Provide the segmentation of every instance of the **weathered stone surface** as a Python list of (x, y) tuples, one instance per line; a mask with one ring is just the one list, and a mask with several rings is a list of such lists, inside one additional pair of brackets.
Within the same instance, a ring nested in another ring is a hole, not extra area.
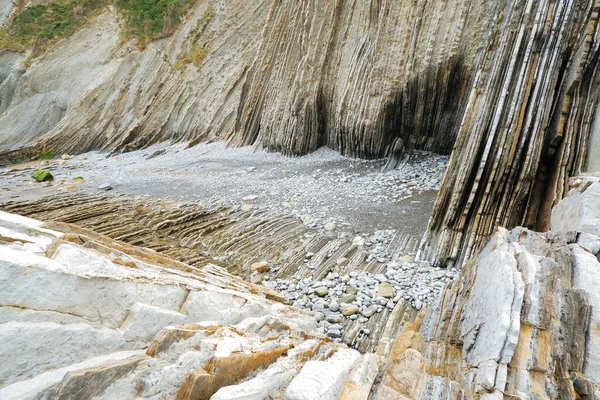
[(255, 271), (261, 273), (267, 272), (270, 268), (269, 263), (265, 261), (261, 261), (251, 265), (251, 271)]
[(378, 295), (385, 298), (393, 298), (394, 296), (394, 289), (392, 285), (388, 282), (384, 282), (379, 285), (378, 291)]
[(600, 252), (600, 238), (594, 235), (589, 234), (585, 233), (579, 233), (577, 237), (577, 243), (586, 250), (595, 255)]
[[(34, 398), (53, 395), (58, 398), (95, 397), (99, 399), (144, 398), (203, 398), (224, 399), (273, 398), (306, 399), (321, 398), (438, 399), (500, 399), (507, 395), (523, 398), (573, 399), (600, 395), (597, 324), (600, 293), (600, 262), (577, 234), (549, 232), (541, 235), (523, 228), (499, 229), (479, 254), (466, 263), (457, 279), (446, 285), (435, 302), (424, 304), (419, 313), (399, 300), (391, 311), (384, 307), (386, 300), (362, 289), (357, 296), (373, 314), (360, 331), (341, 322), (341, 314), (328, 314), (319, 331), (334, 334), (350, 345), (358, 338), (381, 337), (378, 353), (385, 362), (372, 354), (361, 355), (316, 332), (316, 318), (272, 299), (281, 298), (273, 291), (246, 283), (215, 266), (196, 268), (151, 251), (134, 247), (73, 226), (56, 224), (63, 232), (49, 230), (26, 218), (0, 213), (0, 285), (9, 290), (0, 290), (0, 351), (9, 362), (0, 366), (0, 398)], [(343, 285), (334, 285), (326, 279), (317, 285), (329, 286), (328, 296), (343, 296)], [(375, 273), (369, 284), (372, 292), (391, 277)], [(384, 327), (375, 322), (379, 310), (391, 314)], [(309, 298), (325, 311), (333, 305), (313, 295)], [(357, 305), (336, 302), (341, 311)], [(358, 279), (358, 271), (342, 279)], [(19, 352), (21, 358), (9, 357)]]
[(360, 360), (361, 356), (356, 350), (338, 350), (328, 361), (310, 361), (306, 363), (300, 372), (292, 381), (285, 392), (284, 400), (310, 400), (314, 399), (335, 400), (339, 398), (343, 386), (349, 372)]
[[(0, 398), (22, 399), (47, 398), (82, 398), (119, 399), (129, 396), (153, 397), (160, 393), (173, 398), (208, 398), (218, 392), (217, 398), (240, 398), (271, 395), (278, 390), (282, 396), (289, 383), (307, 361), (316, 357), (323, 361), (342, 348), (325, 337), (314, 332), (315, 322), (312, 317), (284, 304), (266, 299), (278, 297), (269, 290), (246, 283), (215, 266), (198, 269), (171, 260), (157, 253), (116, 242), (89, 231), (61, 232), (41, 228), (39, 222), (0, 212), (0, 287), (0, 355), (3, 360), (0, 366)], [(115, 256), (123, 262), (117, 264), (110, 260)], [(258, 372), (252, 382), (245, 378)], [(341, 386), (347, 374), (340, 379)], [(232, 385), (232, 389), (219, 390)], [(238, 324), (229, 327), (222, 324)]]
[[(524, 286), (520, 273), (517, 269), (517, 262), (509, 248), (505, 245), (480, 260), (478, 271), (463, 312), (459, 327), (459, 337), (463, 342), (463, 359), (470, 365), (475, 367), (488, 360), (492, 360), (506, 364), (511, 360), (517, 341), (520, 324), (519, 316), (523, 298)], [(494, 284), (501, 281), (503, 284)]]
[(577, 398), (600, 393), (598, 381), (598, 334), (593, 327), (599, 324), (594, 313), (600, 294), (600, 263), (595, 256), (563, 235), (554, 233), (539, 234), (523, 228), (516, 228), (509, 232), (501, 229), (493, 235), (480, 254), (466, 263), (458, 280), (448, 286), (436, 303), (422, 311), (413, 324), (407, 324), (390, 349), (376, 398), (477, 398), (500, 399), (512, 396), (523, 398)]
[(573, 285), (588, 292), (591, 308), (590, 327), (586, 344), (586, 355), (582, 372), (598, 384), (600, 384), (600, 263), (597, 258), (582, 249), (576, 248), (573, 251)]
[(600, 236), (600, 182), (596, 179), (587, 179), (581, 185), (570, 191), (566, 198), (560, 201), (552, 212), (551, 230), (555, 231), (578, 231), (596, 236)]

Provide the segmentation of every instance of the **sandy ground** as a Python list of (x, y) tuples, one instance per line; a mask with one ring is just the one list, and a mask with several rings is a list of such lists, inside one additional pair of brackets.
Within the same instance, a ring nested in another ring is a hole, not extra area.
[[(183, 144), (174, 145), (162, 144), (147, 149), (114, 156), (96, 152), (76, 156), (66, 161), (54, 160), (45, 165), (40, 161), (13, 166), (0, 170), (0, 202), (31, 199), (62, 192), (97, 191), (100, 184), (109, 183), (112, 187), (111, 193), (125, 193), (172, 200), (197, 201), (207, 204), (221, 204), (228, 207), (268, 208), (291, 214), (314, 225), (330, 222), (358, 233), (369, 233), (383, 229), (394, 229), (417, 236), (424, 232), (433, 203), (443, 175), (447, 157), (423, 152), (412, 152), (398, 169), (384, 172), (385, 160), (364, 161), (347, 158), (325, 148), (306, 156), (291, 158), (250, 147), (230, 148), (223, 142), (209, 144), (202, 144), (189, 149)], [(37, 183), (30, 178), (31, 171), (39, 167), (50, 170), (56, 179), (51, 185)], [(84, 183), (74, 183), (73, 178), (84, 177)]]

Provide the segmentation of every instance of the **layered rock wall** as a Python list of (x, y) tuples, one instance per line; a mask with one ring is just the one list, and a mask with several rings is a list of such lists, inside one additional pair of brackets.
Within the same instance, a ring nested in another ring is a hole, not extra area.
[(387, 325), (375, 353), (362, 354), (316, 332), (315, 318), (285, 304), (277, 292), (245, 282), (210, 264), (201, 269), (173, 260), (157, 252), (116, 241), (92, 231), (67, 224), (47, 224), (0, 211), (0, 355), (5, 362), (0, 367), (0, 398), (21, 399), (54, 398), (159, 398), (228, 400), (282, 398), (286, 400), (328, 399), (594, 399), (600, 397), (600, 241), (597, 224), (584, 224), (600, 214), (598, 179), (586, 179), (555, 209), (552, 226), (569, 231), (538, 233), (520, 227), (509, 231), (500, 227), (477, 256), (466, 263), (458, 279), (448, 283), (432, 305), (423, 307), (418, 314)]
[[(500, 228), (490, 239), (481, 253), (466, 263), (458, 280), (447, 286), (446, 291), (432, 307), (420, 315), (413, 324), (407, 324), (404, 331), (392, 345), (375, 398), (386, 399), (400, 398), (421, 399), (445, 398), (450, 399), (472, 398), (491, 399), (595, 399), (600, 395), (600, 349), (599, 345), (600, 297), (600, 240), (597, 225), (590, 232), (585, 225), (588, 218), (600, 215), (600, 204), (592, 186), (585, 190), (576, 190), (558, 206), (553, 215), (553, 226), (560, 230), (566, 221), (578, 230), (539, 234), (520, 227), (510, 231)], [(583, 213), (572, 215), (573, 207), (581, 209)]]
[(598, 3), (585, 1), (565, 2), (526, 1), (514, 6), (504, 15), (505, 29), (495, 31), (489, 43), (489, 49), (475, 74), (475, 79), (442, 187), (435, 204), (425, 248), (426, 257), (443, 264), (462, 263), (474, 254), (487, 236), (498, 226), (512, 227), (520, 225), (545, 230), (549, 227), (551, 209), (567, 193), (567, 179), (585, 170), (588, 150), (597, 149), (595, 144), (589, 145), (599, 89), (597, 70), (599, 52)]

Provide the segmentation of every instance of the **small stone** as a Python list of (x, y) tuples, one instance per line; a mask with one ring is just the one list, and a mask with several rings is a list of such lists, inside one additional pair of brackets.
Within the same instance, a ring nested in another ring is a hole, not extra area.
[(358, 293), (358, 289), (357, 289), (352, 286), (349, 286), (349, 285), (345, 287), (345, 293), (347, 293), (349, 295), (356, 295)]
[(330, 222), (331, 223), (327, 223), (324, 225), (324, 229), (327, 231), (334, 231), (336, 229), (336, 225), (335, 224)]
[(64, 153), (61, 157), (62, 160), (68, 160), (74, 158), (70, 155), (65, 153), (65, 155)]
[(108, 191), (112, 189), (112, 187), (110, 183), (104, 183), (106, 184), (102, 184), (97, 187), (99, 190), (103, 190)]
[(340, 308), (339, 304), (338, 303), (334, 301), (329, 304), (329, 309), (334, 312), (338, 311)]
[(246, 202), (250, 202), (255, 200), (259, 198), (258, 197), (257, 195), (250, 195), (242, 198), (242, 201)]
[(262, 273), (267, 272), (270, 268), (269, 263), (265, 261), (259, 261), (261, 262), (257, 262), (251, 265), (251, 271), (256, 271), (260, 273)]
[(314, 303), (311, 308), (312, 308), (313, 311), (322, 312), (324, 313), (326, 310), (325, 305), (321, 303)]
[(340, 309), (343, 315), (346, 316), (350, 316), (358, 313), (359, 312), (359, 308), (357, 305), (344, 303), (340, 305)]
[(323, 321), (325, 318), (325, 314), (321, 312), (316, 312), (314, 315), (315, 320), (318, 322)]
[(310, 225), (314, 223), (314, 220), (310, 215), (306, 214), (304, 216), (303, 214), (300, 218), (304, 225)]
[(356, 296), (354, 295), (347, 295), (345, 296), (340, 298), (339, 300), (339, 304), (341, 304), (345, 303), (349, 304), (355, 301), (356, 300)]
[(358, 247), (360, 247), (364, 246), (365, 242), (365, 239), (363, 238), (364, 237), (358, 236), (353, 239), (352, 244)]
[(341, 332), (338, 330), (329, 330), (327, 333), (328, 336), (332, 338), (341, 338)]
[(261, 283), (264, 277), (264, 275), (262, 274), (258, 274), (251, 276), (250, 280), (252, 282), (250, 283), (256, 284)]
[(415, 306), (414, 306), (417, 311), (419, 311), (422, 307), (422, 302), (418, 299), (416, 299), (415, 302)]
[(379, 285), (378, 294), (378, 296), (388, 299), (393, 298), (394, 296), (394, 289), (392, 285), (388, 282), (384, 282)]
[(329, 292), (328, 288), (324, 286), (322, 286), (315, 289), (315, 293), (320, 297), (326, 297)]
[(337, 323), (341, 322), (342, 318), (340, 314), (328, 314), (326, 317), (326, 321), (333, 324), (337, 324)]
[(377, 310), (377, 308), (373, 306), (371, 306), (362, 311), (361, 315), (366, 318), (370, 318)]
[(253, 205), (249, 204), (243, 204), (240, 209), (241, 209), (241, 211), (247, 212), (253, 209)]

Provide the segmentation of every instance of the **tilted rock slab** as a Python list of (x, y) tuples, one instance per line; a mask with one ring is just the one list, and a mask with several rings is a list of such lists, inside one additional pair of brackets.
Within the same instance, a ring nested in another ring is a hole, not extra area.
[(463, 398), (490, 399), (520, 398), (525, 399), (592, 399), (600, 395), (600, 311), (600, 263), (596, 256), (576, 244), (577, 232), (539, 234), (523, 228), (516, 228), (511, 231), (499, 228), (479, 255), (466, 263), (458, 280), (447, 287), (445, 292), (431, 308), (422, 312), (413, 325), (406, 325), (404, 331), (393, 343), (375, 399), (459, 399)]
[[(413, 320), (404, 320), (400, 335), (383, 334), (376, 354), (357, 352), (314, 332), (314, 318), (281, 303), (277, 292), (247, 283), (212, 265), (200, 268), (177, 262), (159, 253), (120, 242), (82, 228), (56, 223), (64, 232), (47, 229), (39, 221), (0, 212), (0, 355), (4, 361), (0, 367), (0, 398), (21, 399), (47, 398), (258, 399), (278, 398), (287, 399), (501, 399), (513, 397), (528, 399), (588, 399), (600, 397), (600, 263), (596, 236), (587, 232), (536, 233), (523, 228), (498, 229), (478, 255), (467, 262), (457, 280), (448, 284), (436, 302), (423, 308)], [(582, 189), (565, 202), (594, 195), (584, 180)], [(396, 333), (397, 328), (389, 323), (384, 330)], [(569, 207), (557, 207), (557, 214)]]
[[(283, 304), (277, 292), (242, 281), (212, 264), (200, 269), (173, 260), (156, 252), (123, 243), (81, 228), (63, 232), (43, 228), (41, 222), (0, 211), (0, 359), (0, 399), (75, 398), (119, 399), (128, 398), (226, 399), (267, 398), (279, 392), (279, 397), (297, 398), (298, 394), (318, 390), (304, 383), (304, 377), (311, 371), (309, 363), (323, 363), (335, 367), (335, 380), (324, 380), (317, 388), (335, 400), (347, 384), (360, 393), (368, 393), (376, 376), (364, 372), (364, 364), (373, 365), (373, 356), (365, 358), (358, 352), (336, 344), (326, 336), (313, 333), (315, 326), (314, 318)], [(288, 386), (294, 389), (287, 395)]]

